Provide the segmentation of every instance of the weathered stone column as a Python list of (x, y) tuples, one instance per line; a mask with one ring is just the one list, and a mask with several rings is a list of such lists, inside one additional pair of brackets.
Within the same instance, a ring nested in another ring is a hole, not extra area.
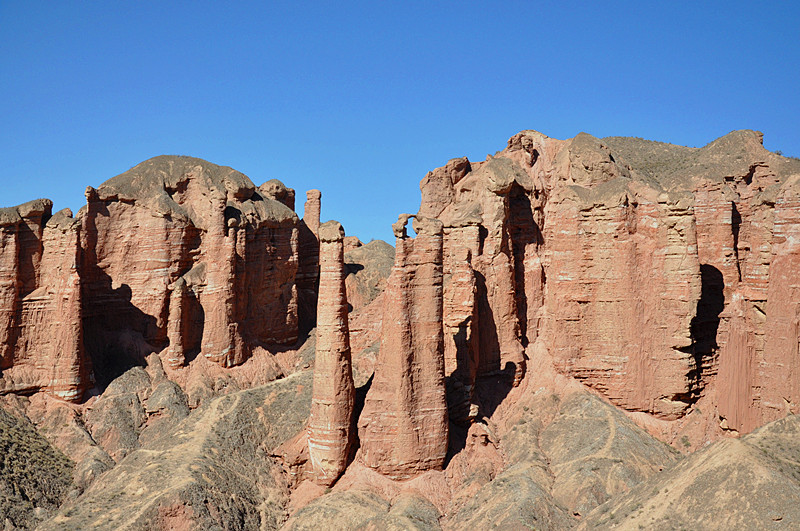
[(354, 436), (352, 428), (355, 393), (352, 372), (348, 322), (348, 306), (345, 288), (345, 273), (343, 249), (344, 230), (337, 221), (329, 221), (318, 228), (320, 247), (320, 265), (319, 294), (317, 310), (316, 355), (311, 410), (308, 433), (309, 455), (315, 482), (328, 486), (334, 483), (346, 468)]
[(312, 189), (306, 192), (307, 198), (304, 209), (304, 216), (299, 227), (299, 260), (296, 281), (298, 296), (299, 333), (304, 334), (308, 333), (316, 324), (317, 286), (319, 276), (319, 245), (318, 233), (320, 225), (321, 191)]
[(403, 479), (431, 469), (442, 469), (448, 446), (448, 421), (444, 379), (443, 300), (443, 226), (438, 219), (419, 217), (413, 221), (417, 239), (407, 237), (405, 226), (411, 216), (404, 213), (393, 227), (397, 238), (395, 265), (387, 283), (380, 351), (373, 382), (359, 420), (360, 460), (366, 465), (389, 477)]
[(303, 220), (314, 235), (318, 235), (320, 224), (321, 200), (321, 191), (314, 189), (306, 191), (307, 199), (304, 208), (304, 215)]
[(230, 367), (243, 362), (246, 357), (237, 352), (237, 340), (238, 327), (234, 319), (235, 298), (234, 290), (236, 243), (236, 230), (228, 230), (224, 214), (226, 199), (224, 195), (220, 194), (214, 196), (215, 218), (203, 241), (208, 253), (205, 257), (206, 267), (206, 284), (204, 288), (202, 302), (205, 315), (201, 352), (208, 359), (224, 367)]
[(169, 343), (167, 358), (167, 362), (169, 366), (176, 368), (184, 365), (185, 361), (184, 336), (185, 305), (186, 291), (186, 280), (182, 277), (175, 282), (170, 295), (167, 328), (167, 332)]

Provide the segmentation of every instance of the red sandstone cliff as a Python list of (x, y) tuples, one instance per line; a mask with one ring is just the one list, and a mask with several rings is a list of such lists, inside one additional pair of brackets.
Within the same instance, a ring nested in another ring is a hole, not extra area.
[(82, 281), (79, 274), (80, 256), (79, 238), (80, 226), (68, 209), (51, 216), (52, 202), (44, 199), (30, 202), (18, 207), (0, 209), (0, 392), (28, 393), (42, 388), (63, 399), (77, 401), (92, 383), (91, 366), (83, 346), (83, 326)]
[(242, 364), (256, 347), (272, 344), (292, 344), (298, 337), (298, 298), (295, 277), (301, 254), (298, 249), (298, 218), (292, 210), (294, 191), (273, 180), (257, 188), (246, 176), (234, 170), (189, 157), (160, 156), (145, 162), (95, 188), (86, 189), (87, 204), (74, 219), (65, 211), (50, 217), (51, 202), (45, 199), (1, 211), (2, 249), (0, 257), (0, 316), (3, 392), (45, 389), (68, 400), (80, 400), (95, 374), (103, 385), (130, 365), (142, 363), (148, 354), (166, 349), (166, 361), (175, 368), (200, 355), (225, 367)]
[[(234, 170), (187, 157), (155, 157), (87, 192), (87, 206), (74, 217), (68, 210), (52, 215), (48, 199), (0, 210), (0, 393), (6, 406), (23, 410), (81, 464), (76, 476), (83, 487), (117, 461), (113, 496), (97, 485), (75, 504), (80, 518), (98, 518), (93, 500), (128, 499), (110, 518), (139, 513), (128, 508), (147, 503), (162, 517), (192, 518), (192, 499), (219, 504), (203, 518), (219, 523), (232, 486), (251, 516), (269, 505), (274, 524), (308, 525), (318, 514), (349, 522), (368, 514), (374, 529), (424, 513), (432, 526), (481, 528), (494, 523), (539, 520), (561, 528), (670, 464), (673, 454), (633, 424), (630, 418), (665, 440), (692, 449), (720, 437), (739, 435), (797, 410), (800, 402), (800, 162), (765, 151), (758, 132), (736, 131), (700, 149), (627, 138), (598, 139), (584, 133), (563, 142), (526, 130), (512, 137), (504, 150), (479, 163), (457, 158), (428, 174), (421, 183), (422, 204), (417, 216), (403, 214), (395, 226), (396, 248), (344, 238), (338, 222), (319, 224), (320, 191), (308, 191), (304, 221), (294, 215), (295, 192), (274, 179), (258, 187)], [(187, 482), (147, 475), (153, 460), (170, 471), (189, 462), (205, 471)], [(133, 475), (171, 504), (124, 491)], [(317, 325), (316, 341), (296, 350), (271, 347), (290, 344)], [(220, 458), (238, 479), (207, 478)], [(290, 470), (286, 476), (266, 454), (283, 457)], [(296, 373), (252, 392), (234, 390), (277, 379)], [(413, 217), (415, 239), (404, 228)], [(797, 432), (790, 420), (785, 439)], [(315, 356), (313, 382), (307, 371)]]
[[(274, 179), (258, 187), (238, 171), (187, 157), (155, 157), (87, 192), (87, 205), (73, 218), (68, 211), (51, 215), (51, 202), (40, 200), (0, 211), (0, 393), (30, 393), (40, 390), (77, 402), (96, 381), (102, 385), (157, 351), (174, 371), (200, 356), (226, 368), (240, 365), (265, 345), (290, 344), (316, 324), (318, 308), (333, 332), (332, 343), (318, 345), (322, 367), (326, 350), (343, 352), (353, 329), (354, 367), (374, 377), (358, 422), (359, 462), (394, 478), (408, 477), (443, 465), (448, 446), (449, 420), (461, 426), (491, 416), (509, 389), (543, 368), (531, 362), (534, 351), (545, 353), (557, 371), (593, 389), (658, 432), (676, 434), (693, 422), (706, 441), (726, 432), (743, 433), (798, 409), (800, 300), (795, 280), (800, 262), (800, 163), (766, 151), (757, 132), (735, 132), (699, 149), (626, 138), (597, 139), (583, 133), (570, 140), (554, 140), (532, 130), (512, 136), (504, 150), (478, 163), (456, 158), (422, 179), (418, 238), (408, 238), (400, 222), (393, 272), (389, 280), (351, 276), (343, 262), (332, 295), (349, 286), (354, 292), (349, 328), (340, 323), (347, 310), (335, 296), (320, 297), (320, 191), (308, 191), (304, 221), (294, 214), (295, 192)], [(341, 414), (333, 415), (332, 430), (341, 430), (355, 409), (348, 390)], [(335, 462), (348, 452), (351, 434), (346, 434)], [(370, 248), (349, 240), (353, 252)], [(343, 360), (323, 371), (332, 376)]]
[(464, 306), (446, 305), (447, 344), (456, 344), (473, 329), (480, 333), (479, 348), (463, 381), (468, 386), (475, 370), (478, 375), (509, 366), (520, 368), (518, 343), (530, 346), (537, 341), (548, 350), (557, 369), (593, 388), (624, 409), (647, 412), (665, 419), (678, 419), (701, 399), (717, 411), (723, 428), (746, 431), (798, 409), (798, 312), (793, 278), (797, 275), (798, 187), (800, 164), (764, 150), (759, 133), (734, 132), (700, 149), (623, 138), (597, 139), (583, 133), (568, 141), (554, 140), (532, 130), (511, 137), (506, 149), (478, 164), (457, 158), (423, 178), (421, 214), (438, 216), (444, 223), (447, 270), (476, 270), (477, 327), (469, 326), (470, 289), (462, 273), (445, 282), (445, 301), (460, 300)]

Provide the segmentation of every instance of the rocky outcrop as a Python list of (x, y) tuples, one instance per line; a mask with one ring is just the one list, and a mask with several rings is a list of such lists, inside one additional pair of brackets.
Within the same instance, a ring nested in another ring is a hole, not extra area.
[(343, 244), (344, 230), (339, 222), (329, 221), (319, 227), (320, 255), (319, 299), (317, 314), (315, 367), (311, 408), (308, 431), (308, 451), (315, 480), (322, 485), (332, 485), (346, 468), (354, 439), (353, 420), (355, 393), (352, 370), (348, 323), (348, 307), (345, 286), (345, 270)]
[(361, 245), (348, 249), (346, 236), (345, 246), (346, 290), (351, 311), (357, 311), (373, 302), (385, 289), (386, 281), (393, 267), (395, 251), (394, 247), (381, 240), (374, 240), (365, 245)]
[(406, 224), (411, 215), (404, 214), (393, 227), (396, 238), (395, 265), (389, 278), (384, 296), (384, 311), (380, 350), (373, 380), (358, 422), (358, 434), (361, 446), (358, 457), (363, 464), (389, 477), (399, 479), (411, 477), (423, 471), (442, 468), (448, 447), (448, 422), (444, 378), (444, 347), (442, 323), (442, 223), (435, 219), (420, 217), (414, 219), (415, 238), (408, 238)]
[[(622, 138), (600, 140), (583, 133), (567, 141), (551, 139), (534, 131), (525, 131), (509, 139), (506, 149), (480, 163), (457, 158), (423, 178), (420, 214), (436, 216), (444, 223), (446, 366), (456, 388), (448, 390), (451, 403), (464, 403), (476, 379), (508, 369), (518, 383), (526, 367), (522, 348), (539, 341), (548, 349), (558, 370), (601, 392), (618, 406), (668, 419), (679, 419), (701, 398), (717, 407), (725, 428), (744, 432), (795, 410), (797, 326), (789, 271), (795, 271), (796, 182), (800, 164), (764, 150), (759, 133), (734, 132), (700, 149)], [(471, 293), (470, 269), (474, 272), (474, 299)]]
[(200, 355), (226, 368), (247, 361), (253, 349), (272, 344), (291, 344), (298, 338), (298, 300), (296, 278), (298, 260), (298, 218), (291, 208), (295, 192), (273, 179), (257, 189), (247, 177), (235, 170), (188, 157), (161, 156), (144, 162), (96, 188), (86, 189), (87, 204), (74, 219), (68, 210), (51, 216), (51, 201), (39, 200), (0, 211), (2, 250), (0, 254), (0, 392), (32, 392), (42, 388), (66, 400), (79, 401), (96, 378), (101, 387), (133, 365), (142, 364), (147, 354), (164, 350), (166, 362), (176, 368)]
[(169, 357), (175, 365), (188, 356), (200, 354), (224, 366), (238, 365), (249, 357), (251, 348), (260, 344), (293, 342), (297, 337), (297, 297), (294, 279), (297, 267), (297, 216), (284, 204), (261, 194), (247, 177), (234, 170), (187, 157), (155, 157), (106, 182), (97, 189), (87, 189), (88, 208), (82, 213), (83, 274), (85, 289), (85, 330), (87, 347), (95, 357), (138, 360), (150, 352), (159, 351), (168, 345), (169, 314), (182, 319), (180, 324), (172, 323), (174, 340), (181, 329), (182, 345), (173, 345)]
[(0, 392), (27, 393), (42, 389), (66, 400), (78, 401), (92, 382), (91, 367), (84, 350), (83, 327), (82, 280), (80, 274), (80, 225), (68, 209), (51, 216), (52, 201), (37, 200), (19, 206), (0, 210), (0, 354)]

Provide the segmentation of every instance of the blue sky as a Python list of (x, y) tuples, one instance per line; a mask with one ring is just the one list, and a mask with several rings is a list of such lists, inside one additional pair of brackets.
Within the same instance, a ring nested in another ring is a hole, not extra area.
[(623, 134), (699, 147), (734, 129), (757, 129), (765, 132), (765, 147), (800, 157), (800, 2), (595, 2), (444, 2), (45, 2), (0, 0), (0, 207), (42, 197), (54, 199), (56, 209), (81, 207), (85, 186), (96, 185), (159, 153), (192, 155), (241, 170), (257, 184), (276, 177), (298, 191), (298, 212), (309, 187), (323, 190), (323, 219), (339, 219), (349, 235), (392, 240), (390, 226), (399, 212), (415, 212), (419, 205), (418, 183), (427, 171), (461, 155), (476, 161), (503, 148), (508, 137), (523, 129), (536, 129), (552, 137), (567, 138), (584, 131), (599, 137)]

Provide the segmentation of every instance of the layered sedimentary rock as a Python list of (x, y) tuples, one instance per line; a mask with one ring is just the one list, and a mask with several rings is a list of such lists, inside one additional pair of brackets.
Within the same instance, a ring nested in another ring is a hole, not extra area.
[(84, 351), (82, 321), (82, 285), (79, 273), (80, 259), (79, 235), (81, 226), (67, 209), (51, 216), (52, 201), (36, 200), (17, 207), (0, 209), (0, 392), (30, 392), (43, 389), (66, 400), (80, 400), (85, 390), (92, 384), (90, 363)]
[[(618, 406), (673, 420), (704, 396), (718, 408), (724, 428), (746, 431), (797, 409), (797, 314), (793, 271), (797, 272), (797, 179), (800, 163), (765, 151), (758, 132), (734, 132), (700, 149), (625, 138), (596, 139), (584, 133), (564, 142), (527, 130), (509, 139), (506, 149), (480, 163), (457, 158), (423, 178), (420, 214), (438, 217), (444, 223), (446, 367), (460, 391), (484, 375), (512, 369), (518, 381), (526, 367), (521, 347), (540, 341), (548, 350), (558, 370), (598, 390)], [(475, 273), (474, 303), (470, 293), (469, 269)]]
[(411, 477), (423, 471), (442, 468), (448, 447), (448, 423), (444, 376), (443, 308), (442, 223), (436, 219), (416, 217), (413, 226), (417, 238), (408, 238), (405, 225), (411, 216), (405, 214), (393, 225), (396, 241), (395, 263), (384, 294), (384, 311), (380, 352), (373, 380), (358, 422), (361, 462), (387, 476), (398, 479)]
[(318, 257), (320, 244), (318, 234), (320, 224), (321, 192), (317, 190), (308, 190), (307, 199), (304, 206), (304, 216), (298, 227), (298, 237), (300, 258), (298, 263), (297, 280), (300, 332), (304, 334), (310, 331), (314, 327), (316, 320), (317, 294), (319, 267)]
[(345, 288), (345, 270), (343, 245), (344, 231), (339, 222), (329, 221), (318, 228), (320, 250), (319, 301), (317, 311), (315, 367), (310, 417), (308, 431), (308, 448), (314, 479), (322, 485), (332, 485), (346, 468), (354, 438), (353, 421), (355, 390), (353, 379), (348, 324), (348, 306)]
[(43, 389), (68, 400), (80, 400), (95, 375), (102, 386), (130, 365), (142, 363), (147, 354), (167, 348), (166, 361), (176, 368), (200, 354), (227, 368), (247, 360), (253, 347), (292, 343), (298, 338), (297, 288), (295, 282), (298, 259), (298, 219), (292, 210), (294, 191), (273, 180), (257, 189), (244, 174), (191, 157), (162, 156), (151, 159), (95, 188), (86, 188), (87, 204), (74, 219), (68, 210), (51, 216), (51, 201), (39, 200), (0, 211), (2, 247), (0, 254), (0, 350), (3, 391), (27, 392)]
[[(151, 159), (87, 192), (88, 206), (81, 216), (85, 304), (84, 323), (86, 344), (94, 357), (139, 360), (150, 352), (162, 350), (173, 339), (169, 355), (170, 363), (178, 364), (188, 356), (202, 355), (226, 367), (245, 362), (253, 345), (292, 342), (297, 338), (297, 297), (294, 279), (298, 260), (296, 215), (286, 205), (261, 194), (246, 176), (231, 169), (188, 157), (163, 156)], [(168, 323), (170, 314), (181, 319), (181, 323)], [(101, 367), (111, 373), (114, 367)]]
[[(454, 201), (443, 207), (423, 202), (419, 212), (434, 212), (443, 223), (445, 236), (444, 251), (450, 271), (468, 267), (474, 271), (476, 318), (473, 328), (480, 331), (472, 342), (477, 344), (477, 367), (464, 368), (460, 371), (465, 374), (494, 374), (502, 371), (512, 377), (517, 384), (524, 375), (526, 365), (515, 282), (515, 258), (511, 240), (512, 224), (508, 214), (512, 197), (520, 186), (531, 190), (532, 184), (528, 176), (513, 166), (512, 160), (500, 158), (473, 165), (451, 160), (452, 168), (441, 178), (435, 178), (437, 172), (428, 175), (422, 184), (422, 196), (434, 198), (452, 196)], [(468, 266), (463, 263), (468, 255), (472, 258)], [(445, 191), (427, 190), (436, 187)], [(451, 289), (461, 289), (457, 283)]]
[(444, 263), (443, 325), (444, 335), (444, 360), (449, 412), (451, 420), (464, 420), (477, 415), (477, 405), (471, 404), (479, 360), (479, 329), (477, 325), (477, 308), (476, 303), (477, 281), (475, 273), (471, 266), (471, 250), (463, 247), (456, 247), (455, 254), (446, 256)]

